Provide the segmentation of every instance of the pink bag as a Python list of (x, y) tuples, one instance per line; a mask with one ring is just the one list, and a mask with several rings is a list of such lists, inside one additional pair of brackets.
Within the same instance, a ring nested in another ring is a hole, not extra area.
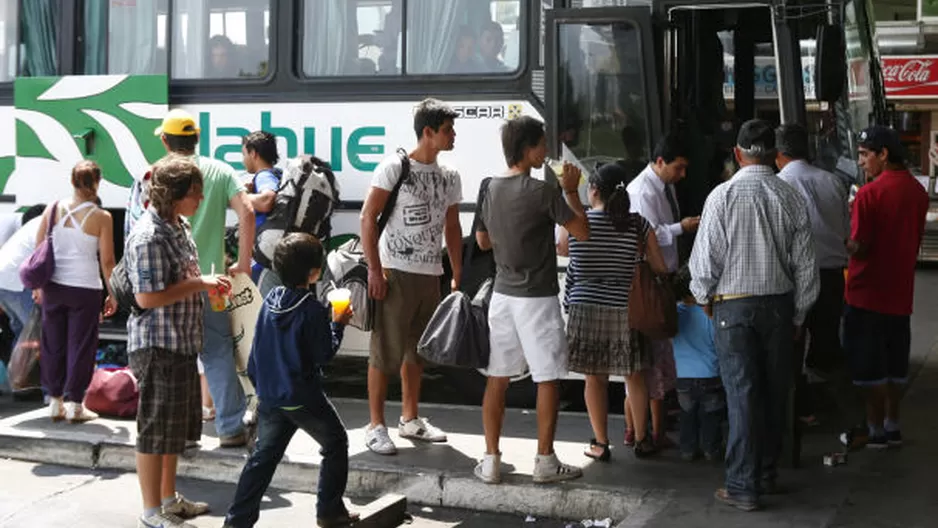
[(128, 367), (120, 368), (104, 368), (95, 370), (84, 400), (84, 407), (103, 416), (112, 416), (124, 418), (134, 417), (137, 411), (139, 394), (136, 378)]

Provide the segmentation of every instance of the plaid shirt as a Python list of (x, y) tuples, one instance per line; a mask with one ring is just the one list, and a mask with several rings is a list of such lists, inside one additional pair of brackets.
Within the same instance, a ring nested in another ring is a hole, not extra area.
[[(200, 276), (197, 251), (190, 234), (188, 223), (183, 220), (175, 227), (159, 217), (152, 209), (148, 209), (139, 219), (128, 237), (125, 247), (125, 255), (127, 271), (134, 293), (149, 293), (162, 291), (181, 281)], [(201, 295), (196, 294), (174, 304), (146, 310), (141, 315), (132, 315), (128, 320), (128, 350), (133, 351), (145, 348), (158, 347), (180, 354), (193, 355), (201, 351), (203, 342), (203, 300)]]
[(700, 304), (707, 304), (717, 295), (740, 295), (763, 296), (793, 292), (796, 312), (794, 323), (800, 326), (818, 296), (819, 282), (816, 254), (806, 200), (794, 188), (777, 177), (770, 168), (763, 166), (749, 166), (742, 169), (730, 180), (717, 187), (707, 198), (689, 265), (692, 277), (691, 291)]

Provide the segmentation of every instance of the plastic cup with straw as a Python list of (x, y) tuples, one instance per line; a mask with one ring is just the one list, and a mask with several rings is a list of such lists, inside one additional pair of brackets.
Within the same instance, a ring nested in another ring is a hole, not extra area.
[[(215, 287), (208, 292), (211, 309), (216, 312), (220, 312), (225, 311), (227, 304), (227, 296), (222, 291), (221, 287)], [(212, 263), (210, 274), (213, 276), (215, 275), (215, 264)]]

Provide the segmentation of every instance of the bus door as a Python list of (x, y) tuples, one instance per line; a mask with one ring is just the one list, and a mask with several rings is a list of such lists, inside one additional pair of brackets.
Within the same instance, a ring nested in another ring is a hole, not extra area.
[[(655, 73), (651, 13), (649, 7), (604, 7), (548, 10), (546, 14), (546, 42), (545, 49), (547, 125), (551, 157), (573, 162), (581, 168), (585, 178), (601, 164), (623, 159), (639, 168), (648, 162), (652, 143), (661, 134), (661, 117), (658, 81)], [(585, 199), (585, 180), (581, 185), (581, 197)]]

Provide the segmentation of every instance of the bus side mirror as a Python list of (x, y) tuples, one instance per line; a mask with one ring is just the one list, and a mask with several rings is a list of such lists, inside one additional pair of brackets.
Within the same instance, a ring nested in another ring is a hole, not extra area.
[(817, 100), (830, 103), (834, 103), (842, 97), (847, 80), (847, 70), (845, 40), (842, 28), (838, 25), (822, 25), (818, 27), (816, 43), (817, 51), (815, 66), (815, 91)]

